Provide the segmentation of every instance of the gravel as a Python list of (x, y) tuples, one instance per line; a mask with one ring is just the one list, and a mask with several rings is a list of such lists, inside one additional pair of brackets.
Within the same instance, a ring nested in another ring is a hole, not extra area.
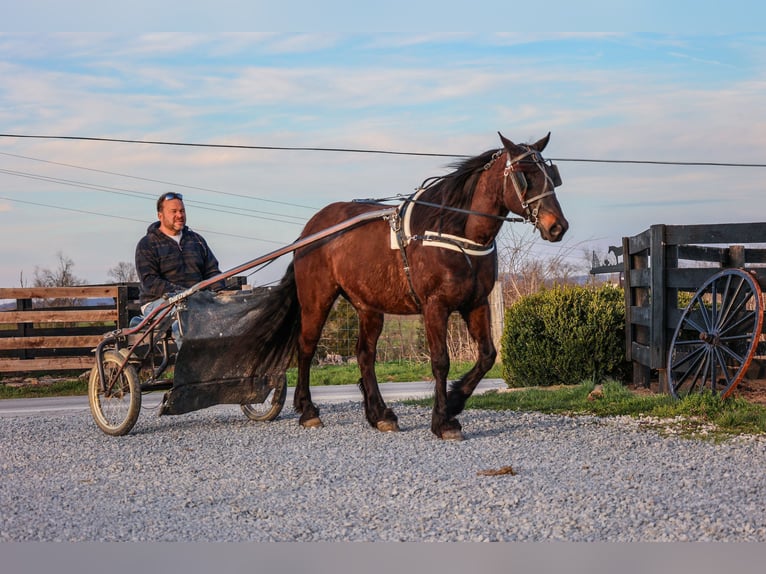
[(438, 441), (429, 431), (430, 409), (393, 402), (403, 432), (385, 435), (367, 426), (359, 401), (322, 405), (323, 429), (301, 429), (288, 404), (278, 420), (268, 423), (249, 422), (236, 406), (222, 406), (175, 417), (157, 417), (155, 410), (145, 408), (130, 435), (113, 439), (101, 433), (86, 412), (0, 419), (2, 450), (0, 457), (0, 541), (555, 541), (766, 541), (766, 439), (747, 436), (718, 444), (663, 435), (628, 418), (569, 417), (536, 413), (467, 411), (461, 417), (467, 440), (458, 443)]

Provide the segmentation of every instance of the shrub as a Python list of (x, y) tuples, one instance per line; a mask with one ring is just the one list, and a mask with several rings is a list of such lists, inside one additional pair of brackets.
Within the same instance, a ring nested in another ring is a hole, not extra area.
[(607, 378), (624, 380), (628, 365), (625, 360), (624, 315), (623, 289), (608, 285), (596, 289), (575, 286), (561, 287), (542, 291), (519, 300), (506, 311), (504, 331), (501, 344), (504, 380), (512, 387), (575, 384), (588, 380), (599, 382)]

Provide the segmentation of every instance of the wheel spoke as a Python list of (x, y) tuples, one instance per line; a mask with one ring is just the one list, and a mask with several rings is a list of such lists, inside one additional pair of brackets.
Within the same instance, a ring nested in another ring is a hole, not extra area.
[(696, 358), (705, 351), (705, 346), (698, 341), (687, 341), (686, 344), (695, 344), (699, 346), (692, 350), (676, 361), (671, 363), (671, 370), (677, 370), (681, 366)]
[(668, 355), (668, 375), (671, 392), (678, 395), (677, 390), (688, 392), (709, 389), (726, 397), (744, 376), (760, 339), (763, 320), (763, 313), (760, 286), (750, 273), (737, 269), (726, 269), (713, 276), (696, 293), (684, 311), (671, 343)]
[(722, 293), (721, 312), (716, 328), (722, 329), (731, 313), (742, 290), (745, 280), (739, 277), (739, 281), (733, 294), (730, 292), (731, 286), (731, 278), (727, 283), (726, 290)]
[[(688, 363), (686, 370), (681, 375), (675, 378), (678, 383), (673, 390), (678, 390), (691, 380), (691, 389), (693, 389), (700, 374), (704, 366), (706, 357), (705, 349), (704, 345), (700, 345), (699, 347), (674, 364), (671, 372), (675, 372), (679, 366)], [(690, 377), (692, 370), (695, 373)]]
[[(723, 356), (721, 347), (715, 347), (714, 354), (714, 363), (720, 367), (723, 378), (726, 382), (726, 388), (731, 385), (733, 379), (729, 375), (729, 370), (727, 366)], [(711, 387), (714, 393), (716, 391), (717, 381), (718, 379), (714, 376), (711, 382)], [(715, 370), (712, 374), (715, 375)]]
[(744, 328), (748, 330), (744, 334), (752, 334), (752, 327), (757, 323), (755, 313), (745, 310), (743, 315), (741, 315), (732, 323), (722, 326), (720, 333), (723, 335), (733, 330), (737, 329), (745, 323), (752, 323), (752, 325), (746, 325)]

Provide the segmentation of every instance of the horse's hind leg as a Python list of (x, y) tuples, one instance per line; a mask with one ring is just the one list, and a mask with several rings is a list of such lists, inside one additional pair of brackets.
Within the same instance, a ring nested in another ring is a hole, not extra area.
[(367, 311), (358, 311), (359, 319), (359, 338), (357, 344), (357, 355), (361, 376), (360, 385), (364, 398), (365, 415), (368, 421), (373, 427), (385, 432), (399, 431), (398, 420), (392, 409), (387, 407), (380, 393), (375, 370), (376, 353), (377, 343), (383, 327), (384, 317), (382, 313)]
[(300, 414), (299, 425), (309, 428), (324, 426), (318, 414), (319, 408), (312, 402), (310, 390), (310, 373), (311, 365), (322, 331), (325, 322), (333, 302), (331, 299), (329, 303), (319, 306), (310, 311), (308, 307), (301, 307), (301, 331), (298, 341), (298, 378), (294, 394), (294, 410)]

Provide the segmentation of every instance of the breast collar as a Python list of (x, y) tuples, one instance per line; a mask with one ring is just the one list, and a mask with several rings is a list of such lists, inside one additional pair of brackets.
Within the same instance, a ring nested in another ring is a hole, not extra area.
[(413, 241), (420, 240), (424, 246), (437, 247), (459, 252), (469, 256), (484, 256), (489, 255), (495, 251), (495, 242), (485, 245), (466, 238), (434, 231), (426, 231), (421, 235), (413, 235), (411, 231), (410, 222), (412, 211), (412, 206), (416, 203), (419, 196), (424, 192), (426, 188), (422, 188), (400, 204), (395, 213), (389, 220), (391, 229), (390, 238), (391, 249), (403, 249)]

